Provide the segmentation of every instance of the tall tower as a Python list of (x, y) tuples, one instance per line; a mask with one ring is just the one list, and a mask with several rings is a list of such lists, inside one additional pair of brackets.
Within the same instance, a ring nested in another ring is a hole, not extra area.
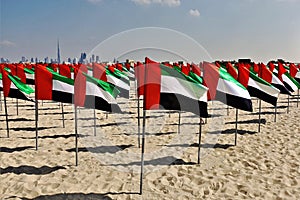
[(57, 47), (57, 61), (59, 65), (61, 63), (60, 56), (60, 51), (59, 44), (59, 40), (58, 38)]

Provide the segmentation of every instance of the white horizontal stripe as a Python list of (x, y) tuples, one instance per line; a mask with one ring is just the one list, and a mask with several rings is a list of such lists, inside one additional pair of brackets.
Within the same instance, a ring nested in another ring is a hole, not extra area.
[(272, 74), (272, 82), (271, 83), (280, 85), (284, 86), (284, 85), (276, 75)]
[(161, 81), (161, 92), (164, 93), (171, 93), (180, 94), (192, 99), (199, 101), (207, 102), (207, 93), (208, 89), (205, 87), (201, 88), (195, 84), (188, 81), (186, 81), (182, 79), (178, 79), (174, 77), (168, 76), (162, 76)]
[(265, 93), (267, 93), (267, 94), (272, 96), (278, 98), (280, 91), (277, 89), (271, 86), (266, 85), (256, 81), (250, 77), (249, 80), (248, 85), (253, 87)]
[(53, 90), (62, 92), (74, 94), (74, 86), (63, 82), (58, 80), (53, 80), (52, 84), (53, 82), (52, 88), (53, 86)]
[(217, 90), (222, 92), (228, 94), (243, 98), (247, 99), (251, 99), (250, 95), (248, 91), (244, 89), (239, 86), (238, 86), (234, 83), (230, 81), (225, 80), (221, 78), (220, 77), (218, 82), (217, 89)]
[(293, 90), (296, 91), (298, 90), (298, 88), (284, 73), (282, 76), (283, 81), (287, 83), (289, 85), (290, 85)]
[(116, 78), (116, 77), (111, 75), (107, 75), (107, 82), (108, 82), (117, 86), (126, 90), (130, 90), (130, 86), (120, 79)]
[(100, 87), (93, 83), (89, 82), (87, 82), (86, 87), (86, 95), (96, 96), (101, 98), (107, 101), (108, 103), (113, 104), (117, 104), (116, 101), (113, 96), (109, 94), (109, 93), (105, 91)]
[(300, 78), (300, 69), (296, 74), (295, 76), (296, 78)]
[(88, 75), (93, 77), (93, 71), (92, 70), (88, 70), (88, 74), (87, 72)]
[(34, 74), (31, 74), (27, 73), (25, 74), (27, 79), (34, 80)]

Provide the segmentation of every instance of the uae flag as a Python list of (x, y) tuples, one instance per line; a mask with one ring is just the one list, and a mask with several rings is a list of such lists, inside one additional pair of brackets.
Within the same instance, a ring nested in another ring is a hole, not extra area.
[(293, 77), (299, 84), (300, 82), (300, 67), (298, 70), (298, 67), (293, 63), (292, 62), (289, 66), (289, 72), (292, 78)]
[(68, 103), (72, 103), (73, 99), (74, 89), (74, 80), (70, 79), (65, 76), (59, 74), (51, 69), (44, 66), (38, 65), (35, 69), (35, 75), (34, 73), (35, 79), (35, 83), (36, 97), (34, 97), (38, 100), (52, 100), (58, 102)]
[(121, 109), (117, 103), (115, 98), (119, 93), (117, 88), (111, 84), (100, 80), (88, 75), (86, 66), (81, 66), (78, 71), (76, 77), (74, 85), (74, 91), (75, 89), (74, 98), (74, 102), (75, 106), (77, 106), (101, 110), (109, 112), (118, 113), (122, 113)]
[(262, 63), (260, 65), (259, 63), (258, 76), (261, 78), (271, 84), (278, 89), (279, 89), (281, 94), (284, 94), (291, 95), (290, 91), (286, 88), (284, 84), (280, 81), (278, 77), (274, 74)]
[(29, 86), (22, 82), (18, 77), (14, 76), (10, 73), (4, 68), (3, 69), (2, 67), (0, 76), (1, 80), (0, 87), (2, 91), (3, 89), (4, 96), (7, 97), (13, 98), (26, 100), (31, 101), (33, 101), (28, 95), (35, 92), (34, 91), (30, 86)]
[(146, 57), (145, 62), (144, 97), (144, 110), (156, 110), (160, 109), (184, 111), (193, 113), (202, 117), (208, 117), (207, 108), (207, 93), (208, 89), (204, 86), (198, 83), (193, 82), (188, 79), (180, 72), (176, 70), (156, 62), (152, 61)]
[[(75, 105), (89, 108), (93, 108), (110, 112), (120, 112), (120, 109), (116, 102), (114, 97), (118, 92), (113, 86), (100, 80), (91, 77), (86, 74), (78, 73), (75, 80), (68, 78), (57, 73), (50, 69), (43, 66), (39, 66), (35, 68), (36, 91), (36, 99), (41, 100), (51, 100), (59, 102), (68, 103), (78, 103)], [(86, 78), (82, 78), (83, 75)]]
[(140, 62), (137, 62), (134, 67), (135, 77), (136, 77), (137, 93), (137, 97), (141, 97), (140, 96), (144, 95), (144, 82), (145, 68), (144, 64)]
[(287, 89), (292, 93), (300, 89), (300, 83), (299, 83), (292, 77), (291, 77), (289, 73), (285, 68), (282, 63), (278, 62), (278, 70), (274, 69), (274, 73), (277, 74), (278, 78), (282, 81)]
[(247, 68), (241, 64), (238, 67), (238, 80), (242, 85), (246, 87), (250, 95), (250, 96), (259, 98), (260, 99), (275, 106), (276, 106), (278, 97), (279, 97), (280, 90), (274, 87), (270, 84), (257, 76)]
[(129, 79), (124, 73), (117, 69), (111, 66), (108, 66), (106, 70), (107, 82), (113, 84), (120, 92), (119, 96), (122, 97), (127, 98), (128, 100), (129, 96), (130, 84)]
[(223, 102), (223, 103), (233, 107), (239, 109), (252, 112), (252, 104), (250, 95), (245, 87), (231, 76), (224, 68), (218, 67), (211, 63), (205, 62), (203, 63), (204, 73), (204, 81), (205, 85), (209, 88), (208, 96), (209, 100), (217, 100)]

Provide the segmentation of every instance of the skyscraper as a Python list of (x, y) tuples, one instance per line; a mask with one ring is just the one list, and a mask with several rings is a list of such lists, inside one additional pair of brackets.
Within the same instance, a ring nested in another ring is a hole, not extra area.
[(60, 58), (60, 51), (59, 44), (59, 40), (58, 38), (57, 49), (57, 62), (59, 65), (61, 61)]

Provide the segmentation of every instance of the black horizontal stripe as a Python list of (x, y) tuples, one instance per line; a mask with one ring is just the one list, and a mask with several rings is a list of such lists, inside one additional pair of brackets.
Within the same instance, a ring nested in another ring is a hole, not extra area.
[(216, 97), (215, 99), (219, 101), (224, 103), (225, 104), (233, 107), (239, 109), (246, 111), (252, 112), (253, 111), (251, 99), (247, 99), (242, 97), (235, 96), (230, 94), (222, 93), (224, 92), (217, 91), (216, 93)]
[(279, 84), (274, 84), (272, 83), (273, 86), (280, 90), (280, 93), (283, 94), (291, 95), (290, 91), (284, 86)]
[(163, 109), (170, 110), (174, 110), (190, 112), (200, 116), (201, 117), (208, 117), (207, 107), (207, 103), (205, 102), (195, 100), (179, 94), (169, 93), (161, 93), (160, 96), (160, 104)]
[(248, 86), (247, 89), (251, 97), (256, 97), (264, 101), (265, 102), (272, 104), (274, 106), (276, 106), (277, 102), (277, 98), (266, 93), (254, 87), (250, 86)]

